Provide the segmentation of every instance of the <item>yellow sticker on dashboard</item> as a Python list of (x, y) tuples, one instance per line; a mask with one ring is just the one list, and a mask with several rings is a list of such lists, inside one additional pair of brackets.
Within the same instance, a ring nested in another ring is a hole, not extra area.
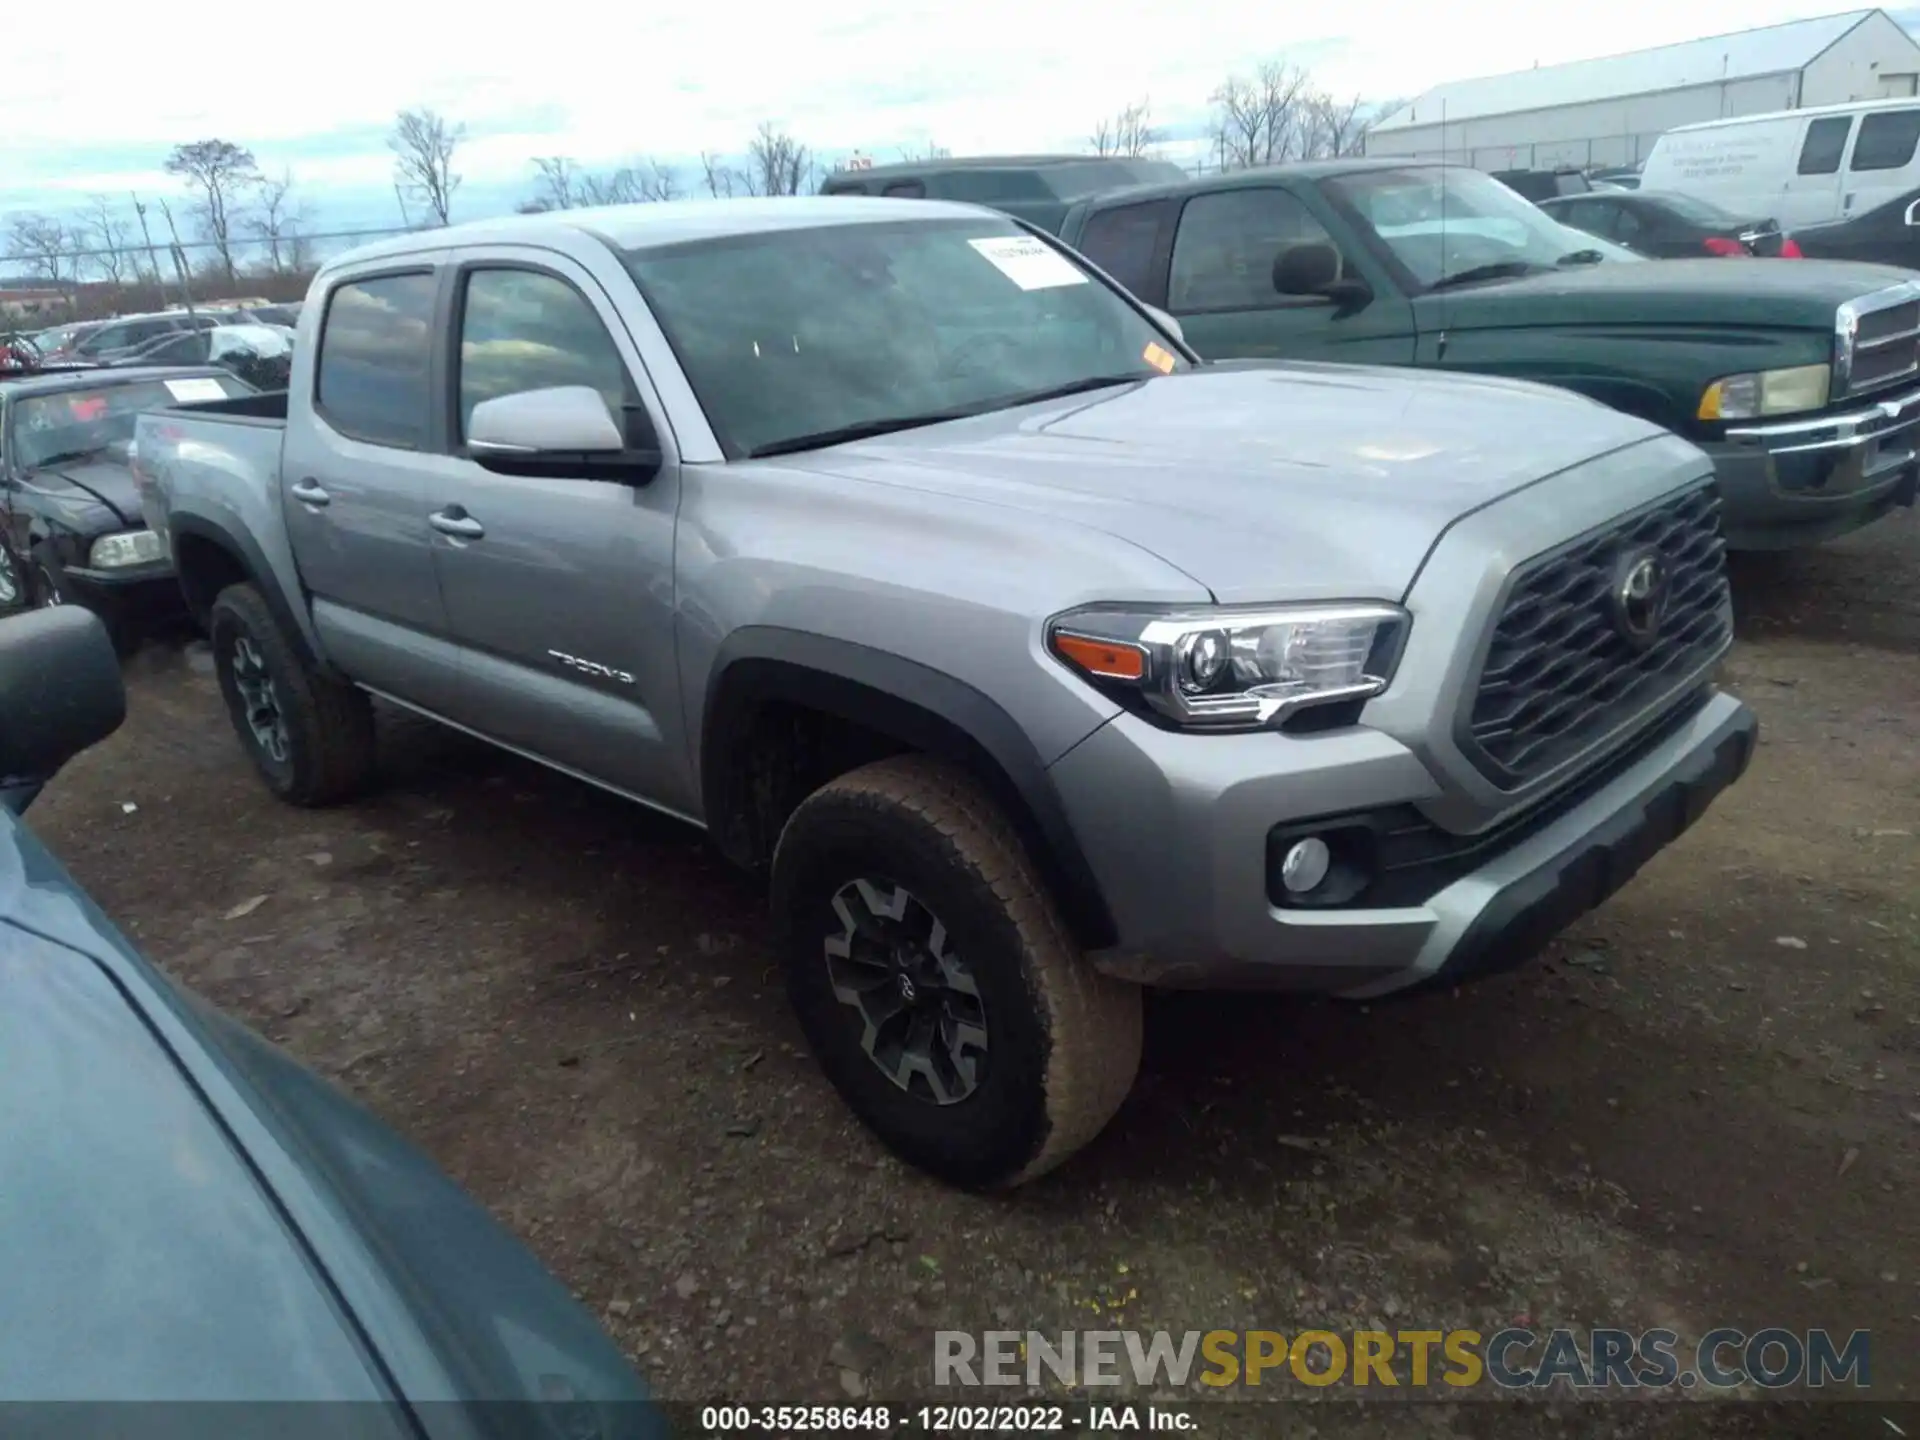
[(1171, 373), (1175, 365), (1175, 356), (1156, 343), (1149, 342), (1142, 353), (1142, 359), (1164, 373)]

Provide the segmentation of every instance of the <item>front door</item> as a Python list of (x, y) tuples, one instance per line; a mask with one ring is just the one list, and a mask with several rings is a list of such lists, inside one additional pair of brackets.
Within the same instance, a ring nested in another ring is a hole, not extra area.
[(356, 680), (412, 704), (441, 712), (454, 701), (458, 655), (446, 637), (447, 619), (436, 580), (426, 517), (426, 473), (444, 425), (435, 414), (432, 341), (439, 276), (430, 264), (415, 264), (407, 270), (351, 276), (329, 293), (316, 349), (312, 421), (289, 421), (279, 479), (287, 530), (299, 571), (312, 597), (315, 628), (328, 655)]
[(1850, 114), (1815, 118), (1808, 122), (1793, 169), (1783, 185), (1774, 217), (1785, 230), (1800, 225), (1826, 222), (1841, 217), (1841, 167), (1855, 118)]
[(1340, 305), (1319, 296), (1283, 295), (1275, 289), (1275, 263), (1284, 248), (1301, 244), (1338, 245), (1320, 221), (1295, 194), (1278, 186), (1230, 188), (1191, 197), (1182, 210), (1172, 249), (1166, 309), (1179, 319), (1186, 339), (1203, 357), (1310, 359), (1373, 364), (1411, 364), (1414, 358), (1415, 335), (1411, 306), (1380, 278), (1368, 275), (1364, 258), (1342, 252), (1341, 273), (1367, 275), (1374, 297), (1361, 305)]
[(455, 719), (478, 733), (677, 812), (694, 809), (680, 714), (673, 631), (673, 538), (679, 486), (672, 458), (644, 486), (591, 479), (506, 477), (486, 470), (465, 455), (466, 425), (476, 403), (508, 394), (560, 385), (587, 385), (603, 394), (615, 418), (637, 401), (665, 442), (659, 411), (630, 338), (605, 292), (586, 270), (548, 253), (497, 247), (463, 256), (454, 304), (452, 436), (427, 505), (438, 572), (453, 634), (462, 649), (462, 691)]

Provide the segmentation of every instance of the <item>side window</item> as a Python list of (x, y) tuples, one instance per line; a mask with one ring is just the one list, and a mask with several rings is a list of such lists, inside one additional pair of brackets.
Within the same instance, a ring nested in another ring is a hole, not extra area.
[(1920, 109), (1876, 112), (1863, 116), (1849, 166), (1849, 172), (1876, 171), (1902, 168), (1912, 160), (1920, 137)]
[(1629, 246), (1645, 236), (1648, 226), (1641, 216), (1628, 206), (1612, 207), (1613, 212), (1611, 226), (1602, 232)]
[(120, 347), (128, 343), (128, 332), (125, 326), (116, 325), (104, 327), (83, 338), (76, 347), (81, 353), (96, 354)]
[(596, 311), (571, 285), (549, 274), (517, 269), (476, 269), (468, 275), (461, 324), (459, 373), (460, 437), (463, 441), (474, 406), (482, 401), (528, 390), (583, 384), (600, 392), (617, 423), (631, 390), (624, 362)]
[(926, 193), (924, 183), (918, 180), (906, 180), (889, 183), (882, 191), (883, 197), (906, 198), (924, 198)]
[(1168, 309), (1177, 314), (1214, 310), (1225, 311), (1275, 307), (1289, 303), (1273, 289), (1274, 262), (1283, 248), (1302, 243), (1332, 244), (1329, 234), (1294, 195), (1280, 189), (1233, 189), (1195, 197), (1186, 204), (1179, 223), (1172, 254)]
[(1606, 234), (1610, 208), (1604, 202), (1591, 200), (1579, 200), (1551, 206), (1547, 211), (1553, 219), (1571, 227), (1590, 233)]
[(315, 407), (334, 428), (351, 438), (396, 448), (417, 449), (427, 444), (431, 397), (429, 379), (432, 346), (432, 321), (438, 281), (432, 272), (374, 277), (339, 285), (329, 296), (318, 345)]
[(1154, 271), (1163, 227), (1171, 211), (1171, 201), (1153, 201), (1096, 211), (1084, 224), (1076, 247), (1126, 288), (1149, 303), (1159, 303), (1154, 294), (1160, 287), (1160, 278)]
[(1807, 130), (1798, 165), (1798, 173), (1802, 175), (1820, 175), (1837, 173), (1852, 123), (1851, 116), (1821, 118), (1811, 122)]

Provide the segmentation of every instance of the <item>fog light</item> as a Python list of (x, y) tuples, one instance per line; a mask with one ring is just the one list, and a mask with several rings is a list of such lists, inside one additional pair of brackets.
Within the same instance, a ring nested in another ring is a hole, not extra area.
[(1281, 881), (1287, 892), (1297, 895), (1305, 894), (1320, 885), (1330, 871), (1331, 853), (1326, 841), (1316, 837), (1309, 837), (1294, 843), (1286, 852), (1281, 865)]

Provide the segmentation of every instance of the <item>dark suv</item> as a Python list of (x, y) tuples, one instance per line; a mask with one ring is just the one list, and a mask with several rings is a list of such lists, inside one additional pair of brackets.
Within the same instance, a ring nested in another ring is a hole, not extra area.
[(1131, 184), (1177, 184), (1188, 176), (1178, 165), (1162, 160), (1113, 156), (1037, 155), (928, 160), (836, 173), (822, 182), (821, 195), (859, 195), (947, 200), (984, 204), (1055, 232), (1072, 203)]

